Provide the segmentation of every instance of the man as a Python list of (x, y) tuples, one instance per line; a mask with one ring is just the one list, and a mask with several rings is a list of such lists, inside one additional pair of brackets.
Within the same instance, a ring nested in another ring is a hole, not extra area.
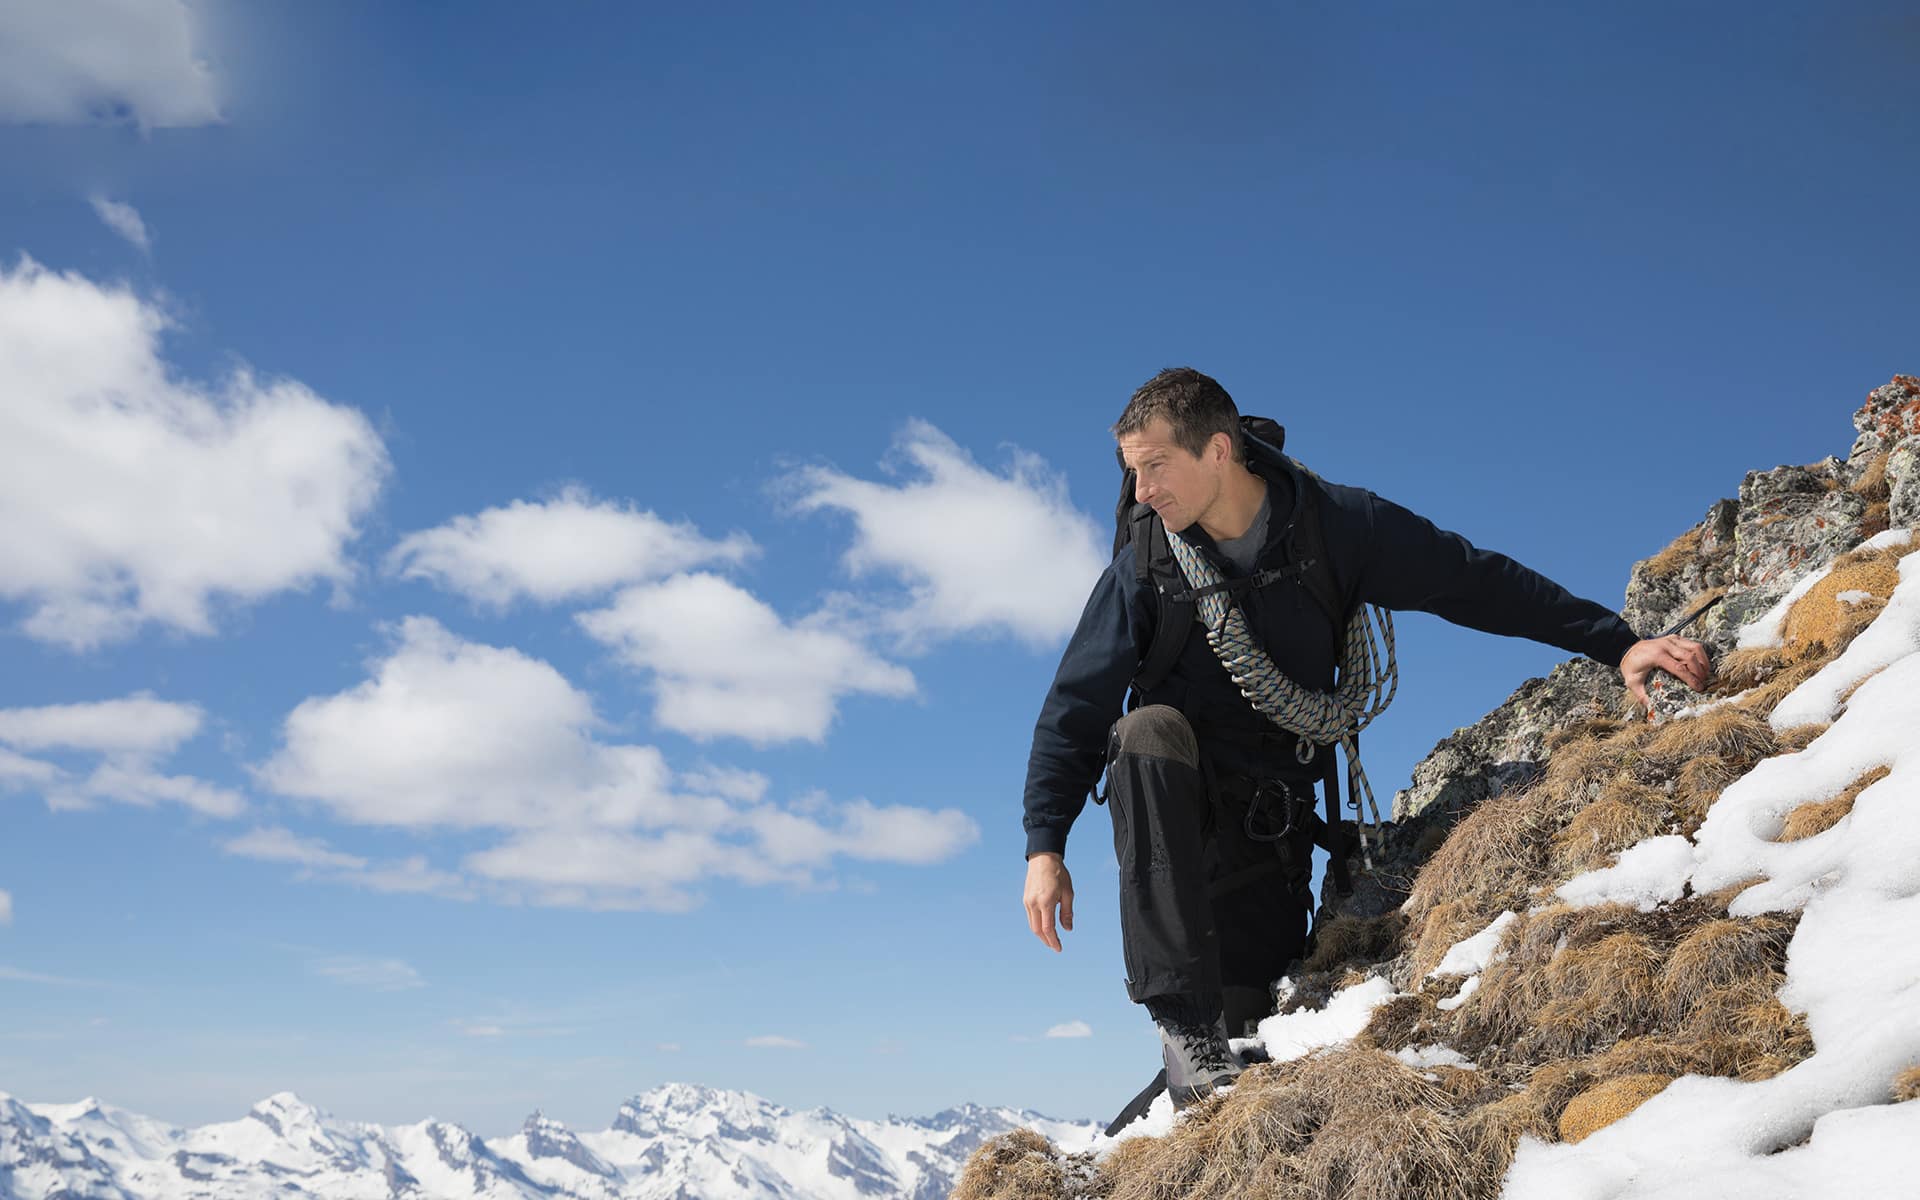
[[(1072, 930), (1074, 891), (1064, 858), (1067, 831), (1104, 771), (1119, 866), (1121, 930), (1129, 996), (1146, 1007), (1160, 1033), (1169, 1090), (1180, 1106), (1231, 1082), (1240, 1071), (1227, 1036), (1268, 1011), (1268, 988), (1303, 947), (1309, 910), (1313, 782), (1328, 774), (1330, 746), (1306, 746), (1250, 706), (1198, 629), (1187, 637), (1172, 668), (1121, 712), (1155, 628), (1159, 591), (1136, 571), (1137, 543), (1123, 547), (1096, 583), (1037, 721), (1025, 791), (1028, 868), (1023, 898), (1031, 931), (1050, 949), (1062, 949), (1057, 930)], [(1135, 499), (1219, 570), (1254, 636), (1286, 679), (1317, 692), (1334, 690), (1339, 619), (1307, 596), (1302, 520), (1318, 522), (1334, 584), (1356, 603), (1426, 611), (1473, 629), (1536, 640), (1619, 667), (1627, 688), (1645, 705), (1647, 678), (1657, 666), (1700, 689), (1710, 667), (1702, 644), (1676, 636), (1642, 640), (1613, 612), (1365, 490), (1326, 483), (1244, 433), (1233, 401), (1216, 381), (1190, 368), (1164, 370), (1136, 391), (1113, 429), (1121, 461), (1136, 473)]]

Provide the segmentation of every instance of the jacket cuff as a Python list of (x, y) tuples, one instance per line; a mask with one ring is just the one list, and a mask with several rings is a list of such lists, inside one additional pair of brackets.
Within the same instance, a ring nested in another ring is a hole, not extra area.
[(1616, 634), (1608, 639), (1603, 650), (1592, 656), (1605, 665), (1618, 669), (1626, 653), (1642, 639), (1622, 621)]
[(1026, 855), (1029, 860), (1035, 853), (1048, 852), (1064, 855), (1066, 831), (1055, 827), (1042, 826), (1028, 829)]

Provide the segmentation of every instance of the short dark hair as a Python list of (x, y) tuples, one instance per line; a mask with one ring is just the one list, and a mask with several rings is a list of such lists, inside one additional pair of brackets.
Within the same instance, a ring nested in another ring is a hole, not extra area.
[(1245, 453), (1237, 407), (1225, 389), (1214, 379), (1190, 367), (1163, 369), (1135, 391), (1112, 431), (1115, 439), (1142, 431), (1155, 417), (1167, 420), (1176, 443), (1197, 458), (1215, 433), (1224, 433), (1229, 436), (1233, 461), (1245, 462)]

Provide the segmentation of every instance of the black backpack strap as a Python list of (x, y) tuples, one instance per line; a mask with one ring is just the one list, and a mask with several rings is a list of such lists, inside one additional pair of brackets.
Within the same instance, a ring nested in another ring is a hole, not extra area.
[(1355, 605), (1354, 598), (1343, 593), (1333, 573), (1322, 520), (1323, 499), (1316, 479), (1299, 465), (1288, 460), (1287, 467), (1295, 484), (1297, 497), (1295, 511), (1289, 526), (1289, 552), (1292, 562), (1300, 572), (1301, 583), (1326, 614), (1334, 628), (1336, 660), (1340, 657), (1346, 626)]
[(1163, 523), (1150, 506), (1137, 504), (1131, 517), (1137, 579), (1156, 588), (1156, 618), (1152, 640), (1130, 684), (1136, 697), (1150, 692), (1166, 679), (1181, 655), (1197, 617), (1197, 604), (1184, 587), (1185, 581), (1174, 558)]

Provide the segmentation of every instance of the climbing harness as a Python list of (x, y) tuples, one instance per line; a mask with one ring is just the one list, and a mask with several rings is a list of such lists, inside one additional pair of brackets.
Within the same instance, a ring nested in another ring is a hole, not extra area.
[(1397, 688), (1397, 662), (1391, 612), (1377, 605), (1358, 604), (1349, 618), (1335, 688), (1330, 694), (1307, 688), (1286, 677), (1254, 637), (1240, 607), (1232, 602), (1234, 588), (1205, 556), (1181, 536), (1168, 529), (1165, 536), (1195, 601), (1208, 643), (1246, 699), (1258, 712), (1295, 737), (1295, 758), (1303, 765), (1311, 762), (1319, 747), (1344, 746), (1350, 773), (1348, 806), (1355, 811), (1364, 868), (1373, 869), (1365, 819), (1370, 812), (1378, 839), (1382, 818), (1358, 753), (1357, 734), (1389, 705)]

